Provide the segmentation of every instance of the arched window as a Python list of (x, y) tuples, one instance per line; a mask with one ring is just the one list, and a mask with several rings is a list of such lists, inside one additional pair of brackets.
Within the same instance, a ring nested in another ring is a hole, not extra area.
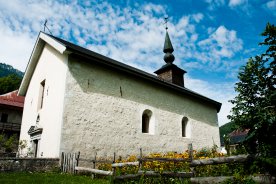
[(142, 133), (154, 133), (152, 132), (152, 128), (151, 121), (152, 113), (151, 111), (147, 109), (147, 110), (144, 111), (142, 115)]
[(188, 130), (187, 126), (188, 122), (188, 118), (187, 117), (183, 117), (182, 120), (182, 137), (188, 137), (188, 131), (187, 128)]

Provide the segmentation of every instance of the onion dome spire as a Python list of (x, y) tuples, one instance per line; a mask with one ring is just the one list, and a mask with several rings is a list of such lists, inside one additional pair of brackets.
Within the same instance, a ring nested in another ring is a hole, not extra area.
[(174, 51), (169, 35), (166, 29), (165, 43), (164, 44), (163, 52), (165, 53), (164, 60), (167, 63), (173, 63), (173, 62), (175, 58), (173, 54), (171, 53)]
[(184, 79), (183, 75), (187, 72), (186, 71), (176, 66), (173, 62), (175, 58), (173, 54), (172, 54), (174, 50), (168, 33), (168, 26), (167, 28), (168, 17), (165, 18), (166, 29), (166, 33), (164, 46), (163, 51), (165, 53), (164, 57), (164, 61), (167, 63), (161, 67), (161, 68), (154, 72), (155, 73), (157, 74), (157, 77), (164, 81), (169, 82), (173, 84), (177, 85), (181, 87), (184, 87)]

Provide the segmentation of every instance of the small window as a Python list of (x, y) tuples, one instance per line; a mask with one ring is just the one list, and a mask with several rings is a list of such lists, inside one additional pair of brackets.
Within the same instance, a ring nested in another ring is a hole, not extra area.
[(183, 117), (182, 122), (182, 137), (187, 137), (187, 130), (188, 118), (187, 117)]
[(149, 124), (150, 116), (149, 118), (148, 114), (143, 114), (142, 119), (142, 133), (149, 133)]
[(1, 122), (5, 123), (8, 122), (8, 114), (4, 113), (2, 113), (1, 118)]
[(42, 109), (43, 105), (44, 97), (45, 81), (44, 79), (40, 84), (39, 94), (38, 105), (38, 109)]
[(151, 119), (152, 113), (150, 110), (145, 110), (142, 115), (142, 133), (153, 133), (153, 132), (149, 130), (153, 128), (150, 127), (152, 127), (151, 123)]

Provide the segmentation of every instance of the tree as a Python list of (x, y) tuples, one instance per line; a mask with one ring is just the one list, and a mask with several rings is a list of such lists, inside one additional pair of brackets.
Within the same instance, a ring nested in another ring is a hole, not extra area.
[(16, 75), (17, 74), (12, 74), (10, 75), (9, 75), (5, 77), (0, 78), (0, 95), (6, 93), (13, 91), (19, 88), (22, 78)]
[(254, 154), (259, 155), (260, 160), (259, 165), (271, 173), (275, 175), (276, 171), (276, 109), (275, 105), (276, 89), (276, 60), (276, 27), (268, 23), (264, 31), (261, 35), (265, 37), (264, 41), (259, 44), (266, 47), (266, 52), (262, 54), (249, 59), (245, 66), (241, 67), (238, 76), (239, 82), (236, 83), (235, 90), (238, 94), (234, 99), (229, 101), (235, 105), (232, 109), (232, 115), (229, 116), (230, 120), (243, 130), (250, 129), (247, 137), (244, 143), (248, 152)]

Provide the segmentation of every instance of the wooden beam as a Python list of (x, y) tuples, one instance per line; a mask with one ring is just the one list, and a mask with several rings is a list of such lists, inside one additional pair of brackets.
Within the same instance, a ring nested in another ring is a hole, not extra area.
[(253, 158), (249, 155), (236, 155), (238, 156), (222, 157), (213, 158), (197, 160), (193, 160), (190, 164), (191, 167), (207, 165), (213, 165), (227, 163), (239, 163), (246, 162), (249, 158)]
[(139, 177), (143, 174), (138, 174), (140, 173), (136, 174), (131, 174), (125, 175), (117, 176), (113, 179), (118, 180), (130, 179)]
[(103, 175), (112, 176), (113, 174), (113, 172), (111, 171), (107, 171), (95, 169), (82, 167), (76, 167), (75, 170), (80, 171), (85, 171), (90, 172), (96, 174)]
[(190, 180), (192, 184), (196, 184), (211, 183), (221, 183), (229, 179), (231, 179), (234, 177), (232, 176), (222, 176), (218, 177), (201, 177), (191, 178)]
[(138, 166), (139, 164), (139, 162), (126, 162), (124, 163), (116, 163), (112, 164), (112, 167), (118, 167), (131, 166)]
[(193, 177), (193, 172), (164, 172), (161, 174), (162, 176), (171, 177), (185, 178), (189, 178)]
[(170, 172), (166, 171), (162, 173), (157, 172), (153, 171), (138, 171), (138, 174), (143, 174), (145, 176), (157, 176), (155, 177), (159, 176), (172, 177), (185, 178), (189, 178), (193, 177), (193, 173), (191, 172)]

